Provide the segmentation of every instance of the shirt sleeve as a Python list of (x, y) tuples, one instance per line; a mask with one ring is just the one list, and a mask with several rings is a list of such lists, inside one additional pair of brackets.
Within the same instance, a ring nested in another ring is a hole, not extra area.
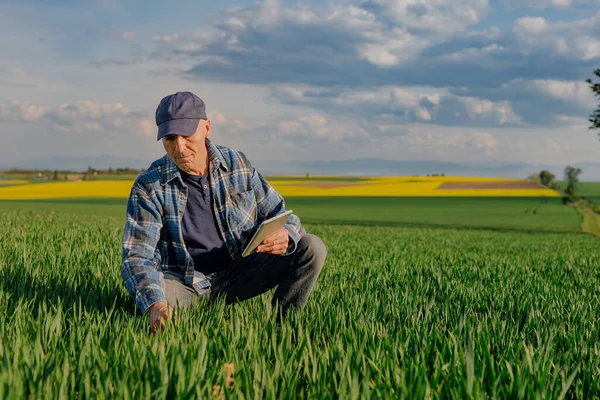
[[(285, 202), (282, 196), (278, 193), (274, 187), (269, 184), (262, 174), (253, 167), (250, 167), (252, 174), (252, 186), (256, 196), (258, 217), (262, 219), (267, 219), (285, 212)], [(306, 230), (302, 226), (299, 217), (292, 213), (283, 227), (288, 231), (290, 239), (288, 247), (285, 255), (290, 255), (296, 250), (298, 243), (302, 237), (306, 234)]]
[(123, 261), (121, 271), (126, 289), (135, 300), (136, 305), (144, 315), (152, 304), (161, 301), (167, 302), (163, 287), (163, 275), (160, 266), (160, 256), (155, 254), (156, 246), (160, 237), (160, 233), (162, 226), (162, 220), (160, 212), (157, 206), (151, 199), (148, 193), (136, 183), (131, 191), (127, 207), (127, 216), (123, 239)]

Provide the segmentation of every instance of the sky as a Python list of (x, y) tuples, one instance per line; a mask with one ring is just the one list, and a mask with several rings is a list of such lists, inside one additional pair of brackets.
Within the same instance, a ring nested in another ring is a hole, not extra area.
[(600, 137), (589, 128), (588, 117), (598, 105), (586, 82), (600, 66), (600, 0), (385, 0), (283, 1), (182, 0), (175, 2), (152, 0), (0, 0), (0, 162), (7, 163), (39, 158), (113, 156), (153, 160), (165, 154), (160, 142), (156, 142), (155, 110), (161, 98), (177, 91), (190, 91), (204, 99), (213, 130), (212, 141), (243, 151), (254, 162), (335, 160), (363, 158), (473, 162), (497, 161), (558, 164), (600, 160)]

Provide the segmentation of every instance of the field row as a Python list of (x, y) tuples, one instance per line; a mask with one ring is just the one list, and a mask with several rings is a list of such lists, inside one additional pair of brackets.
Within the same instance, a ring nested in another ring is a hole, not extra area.
[[(365, 178), (358, 180), (324, 178), (305, 179), (279, 178), (271, 181), (272, 185), (285, 197), (346, 197), (350, 196), (371, 197), (545, 197), (560, 197), (556, 191), (540, 187), (531, 182), (513, 179), (455, 177), (391, 177)], [(66, 198), (124, 198), (128, 197), (133, 181), (98, 181), (60, 182), (0, 186), (0, 200), (20, 200)]]
[[(379, 197), (330, 197), (286, 197), (286, 208), (294, 211), (302, 221), (317, 224), (334, 224), (384, 226), (406, 226), (464, 228), (498, 230), (517, 230), (537, 232), (581, 232), (582, 218), (573, 207), (564, 206), (560, 198), (510, 197)], [(34, 211), (40, 215), (66, 212), (77, 215), (85, 215), (91, 213), (124, 219), (127, 198), (69, 198), (20, 201), (0, 201), (0, 209), (25, 209)]]

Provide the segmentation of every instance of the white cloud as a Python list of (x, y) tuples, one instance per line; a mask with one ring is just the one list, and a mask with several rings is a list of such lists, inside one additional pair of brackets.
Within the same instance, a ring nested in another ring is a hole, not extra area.
[[(481, 30), (469, 30), (486, 18), (490, 8), (488, 0), (351, 0), (317, 5), (313, 3), (292, 3), (268, 0), (249, 6), (234, 7), (217, 16), (212, 25), (192, 33), (179, 32), (153, 37), (155, 51), (147, 58), (170, 63), (187, 78), (250, 84), (291, 83), (305, 82), (317, 86), (338, 86), (429, 85), (438, 87), (475, 85), (489, 87), (526, 75), (530, 79), (573, 79), (574, 68), (583, 67), (585, 62), (600, 57), (600, 13), (587, 18), (565, 22), (550, 21), (540, 16), (525, 16), (514, 21), (512, 30), (494, 26)], [(569, 59), (568, 64), (558, 62)]]
[(399, 137), (401, 141), (412, 148), (412, 151), (421, 153), (444, 154), (446, 155), (457, 150), (467, 150), (473, 152), (479, 152), (483, 154), (490, 155), (495, 153), (498, 145), (497, 141), (493, 134), (486, 132), (478, 132), (476, 131), (456, 134), (454, 133), (445, 134), (441, 133), (424, 131), (420, 129), (412, 129), (406, 134)]
[(276, 23), (278, 19), (279, 9), (281, 6), (281, 0), (265, 0), (260, 7), (258, 13), (259, 14), (258, 19), (261, 25), (268, 25)]
[(569, 8), (579, 4), (584, 5), (600, 5), (600, 1), (596, 0), (504, 0), (504, 2), (507, 6), (512, 7), (518, 6), (519, 7), (526, 7), (536, 9), (558, 8), (563, 9)]
[(161, 36), (153, 36), (152, 39), (153, 42), (165, 43), (166, 42), (175, 42), (179, 40), (181, 36), (177, 33), (172, 33), (174, 34), (170, 34)]
[(266, 119), (260, 118), (248, 118), (242, 119), (232, 118), (217, 110), (211, 110), (208, 114), (213, 131), (220, 138), (224, 138), (227, 142), (238, 140), (248, 141), (269, 139), (276, 140), (290, 140), (294, 141), (301, 140), (336, 141), (369, 137), (367, 130), (355, 121), (321, 114), (316, 111), (312, 113), (299, 116), (285, 116), (271, 117)]
[(548, 27), (546, 20), (542, 17), (524, 17), (519, 19), (515, 23), (514, 30), (520, 33), (521, 32), (532, 34), (539, 34), (544, 32)]
[(431, 121), (432, 119), (432, 117), (430, 113), (427, 109), (423, 108), (419, 108), (416, 112), (416, 117), (421, 120), (426, 121)]
[(379, 67), (390, 67), (397, 66), (407, 61), (414, 59), (423, 48), (427, 47), (427, 40), (420, 39), (410, 34), (406, 29), (395, 28), (387, 32), (367, 32), (363, 33), (364, 43), (358, 44), (357, 49), (357, 54), (360, 59), (364, 59)]
[(52, 117), (59, 123), (64, 122), (68, 123), (77, 120), (104, 120), (108, 118), (113, 118), (119, 116), (127, 116), (132, 114), (132, 111), (120, 103), (114, 104), (97, 104), (89, 100), (85, 100), (72, 104), (62, 104), (51, 112)]
[(464, 126), (485, 124), (494, 125), (512, 125), (521, 123), (521, 117), (515, 113), (509, 101), (496, 102), (469, 96), (458, 96), (445, 91), (428, 88), (396, 87), (388, 87), (357, 90), (331, 91), (322, 88), (286, 85), (281, 87), (273, 86), (269, 89), (269, 97), (274, 101), (297, 105), (312, 107), (319, 110), (327, 109), (331, 113), (369, 119), (391, 116), (397, 120), (405, 122), (421, 121), (442, 124), (463, 124)]
[[(466, 95), (481, 99), (490, 99), (497, 107), (498, 112), (502, 111), (501, 105), (509, 105), (513, 112), (521, 118), (522, 122), (535, 126), (559, 125), (563, 126), (567, 125), (579, 127), (586, 124), (587, 117), (596, 106), (596, 101), (587, 84), (583, 79), (579, 81), (573, 81), (553, 79), (535, 79), (529, 80), (518, 78), (504, 83), (497, 88), (478, 88), (461, 91), (457, 90), (456, 94), (466, 97)], [(472, 102), (479, 105), (473, 107), (475, 111), (489, 109), (491, 106), (476, 100)], [(506, 115), (510, 115), (509, 109), (505, 109)]]
[(593, 107), (595, 103), (594, 97), (587, 83), (582, 81), (566, 81), (547, 79), (543, 80), (539, 79), (537, 80), (533, 80), (530, 85), (536, 90), (545, 95), (565, 102), (574, 103), (584, 108)]
[(441, 55), (437, 60), (444, 61), (448, 61), (455, 62), (459, 63), (468, 61), (482, 63), (485, 59), (498, 53), (500, 53), (506, 50), (506, 48), (495, 43), (488, 45), (481, 48), (468, 48), (456, 51), (456, 52)]
[(492, 149), (496, 148), (497, 142), (493, 134), (485, 132), (472, 132), (470, 142), (475, 148), (482, 149)]
[(514, 35), (521, 54), (526, 55), (537, 53), (548, 54), (572, 59), (589, 60), (600, 58), (600, 12), (588, 18), (567, 22), (549, 22), (541, 17), (526, 17), (516, 20), (513, 29)]
[(488, 0), (375, 0), (374, 3), (380, 5), (385, 11), (385, 15), (393, 19), (397, 24), (416, 30), (426, 30), (434, 32), (447, 33), (445, 34), (463, 31), (469, 26), (478, 23), (487, 13), (489, 7)]
[[(377, 0), (370, 3), (372, 11), (363, 6), (350, 3), (335, 4), (327, 8), (314, 8), (306, 5), (284, 6), (279, 0), (267, 0), (254, 6), (233, 8), (227, 12), (224, 20), (217, 23), (217, 32), (213, 34), (199, 33), (188, 35), (173, 34), (153, 37), (153, 41), (163, 45), (172, 42), (179, 42), (172, 51), (193, 57), (223, 57), (230, 59), (237, 55), (250, 57), (263, 55), (265, 59), (275, 56), (275, 52), (307, 56), (330, 57), (332, 62), (337, 62), (337, 58), (347, 60), (351, 53), (360, 60), (365, 60), (377, 67), (386, 68), (402, 65), (415, 58), (435, 40), (444, 40), (453, 33), (465, 31), (468, 26), (478, 23), (487, 14), (488, 0), (417, 0), (409, 2), (396, 0)], [(200, 64), (214, 60), (205, 58)]]
[(27, 102), (16, 101), (12, 101), (8, 103), (0, 103), (0, 119), (12, 121), (31, 122), (39, 121), (45, 114), (48, 108), (41, 106), (32, 104)]
[(506, 101), (500, 102), (495, 102), (488, 100), (469, 97), (458, 97), (457, 100), (465, 105), (468, 117), (472, 120), (477, 120), (483, 118), (500, 125), (503, 125), (511, 123), (520, 123), (520, 117), (515, 114), (510, 103)]
[(13, 101), (9, 103), (0, 104), (0, 119), (25, 122), (49, 124), (52, 129), (58, 132), (80, 134), (104, 132), (114, 135), (124, 134), (140, 136), (150, 136), (156, 134), (156, 127), (154, 121), (144, 114), (135, 112), (120, 103), (112, 104), (98, 104), (88, 100), (68, 104), (62, 104), (56, 107), (51, 107), (33, 104), (26, 102)]
[(135, 36), (135, 32), (125, 32), (120, 36), (125, 40), (131, 40)]
[(157, 128), (154, 121), (150, 119), (140, 119), (138, 120), (137, 121), (137, 131), (140, 136), (153, 136), (157, 134)]

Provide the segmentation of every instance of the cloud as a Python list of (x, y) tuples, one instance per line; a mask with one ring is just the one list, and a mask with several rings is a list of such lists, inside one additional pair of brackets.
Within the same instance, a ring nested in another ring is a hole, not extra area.
[(86, 100), (70, 104), (63, 104), (56, 107), (50, 107), (32, 104), (27, 102), (13, 101), (6, 103), (0, 103), (0, 119), (16, 122), (25, 122), (46, 124), (55, 132), (78, 134), (84, 134), (101, 132), (111, 135), (125, 134), (139, 136), (153, 136), (156, 132), (155, 122), (145, 114), (133, 111), (122, 104), (99, 104)]
[(600, 1), (596, 0), (504, 0), (504, 4), (510, 8), (515, 7), (525, 7), (529, 8), (538, 9), (556, 8), (565, 9), (577, 5), (600, 5)]
[(41, 106), (19, 101), (12, 101), (8, 103), (0, 103), (0, 119), (8, 121), (19, 122), (33, 122), (38, 121), (45, 115), (47, 111), (46, 107)]
[(175, 42), (179, 40), (180, 36), (180, 35), (176, 33), (172, 33), (174, 34), (170, 34), (161, 36), (153, 36), (152, 39), (153, 42), (162, 43)]
[[(154, 54), (162, 57), (187, 56), (187, 61), (193, 64), (187, 73), (191, 76), (213, 77), (221, 80), (248, 83), (308, 81), (324, 85), (337, 79), (352, 80), (357, 84), (371, 80), (380, 81), (388, 76), (377, 71), (394, 69), (414, 62), (423, 50), (434, 42), (445, 41), (450, 34), (466, 31), (467, 27), (480, 21), (489, 7), (486, 0), (464, 0), (458, 1), (442, 0), (420, 1), (408, 6), (405, 2), (383, 0), (351, 4), (333, 5), (328, 8), (315, 8), (302, 4), (291, 7), (282, 6), (279, 1), (268, 1), (255, 6), (234, 8), (225, 13), (215, 26), (215, 33), (175, 34), (152, 39), (163, 47)], [(165, 49), (170, 49), (170, 54), (165, 55)]]
[(274, 102), (306, 106), (353, 118), (372, 120), (392, 119), (396, 122), (410, 123), (415, 122), (433, 123), (447, 125), (476, 126), (507, 126), (521, 124), (521, 118), (514, 111), (510, 103), (506, 101), (496, 102), (475, 97), (454, 95), (444, 90), (437, 90), (429, 88), (415, 88), (387, 87), (369, 90), (332, 90), (315, 87), (287, 86), (271, 86), (267, 96)]
[(240, 138), (249, 139), (278, 140), (303, 141), (307, 140), (326, 141), (353, 140), (359, 138), (367, 139), (370, 135), (367, 129), (355, 121), (323, 115), (315, 111), (314, 113), (295, 117), (287, 116), (265, 119), (256, 119), (248, 118), (242, 120), (228, 117), (222, 112), (213, 110), (208, 112), (208, 116), (215, 131), (219, 136), (227, 139)]
[(121, 37), (125, 40), (131, 40), (135, 36), (135, 32), (125, 32), (121, 34)]
[(274, 118), (262, 120), (246, 119), (242, 121), (230, 118), (217, 110), (209, 114), (216, 139), (225, 143), (248, 145), (260, 143), (275, 143), (302, 146), (308, 148), (323, 146), (322, 149), (354, 147), (357, 151), (361, 148), (377, 149), (377, 144), (386, 146), (389, 152), (401, 149), (404, 153), (426, 154), (433, 153), (446, 156), (462, 150), (482, 154), (494, 154), (498, 149), (498, 143), (494, 134), (483, 130), (452, 128), (446, 130), (441, 127), (424, 124), (405, 124), (387, 116), (376, 119), (354, 119), (315, 112), (303, 116)]
[(549, 22), (541, 17), (524, 17), (516, 20), (513, 29), (517, 46), (521, 54), (525, 56), (540, 54), (546, 57), (551, 56), (562, 59), (588, 61), (600, 58), (600, 12), (588, 18), (569, 22)]
[(589, 85), (585, 82), (562, 81), (552, 80), (533, 80), (528, 84), (533, 88), (535, 88), (538, 92), (551, 98), (559, 101), (572, 104), (582, 108), (593, 107), (595, 100), (593, 94), (589, 88)]
[(63, 104), (47, 112), (46, 119), (51, 123), (54, 130), (70, 133), (105, 132), (111, 134), (122, 133), (145, 136), (155, 133), (155, 129), (151, 129), (152, 120), (140, 113), (135, 112), (122, 104), (98, 104), (88, 100), (70, 104)]
[(278, 1), (270, 1), (247, 7), (235, 7), (217, 16), (213, 26), (194, 33), (176, 32), (152, 38), (155, 49), (147, 59), (161, 59), (185, 68), (184, 78), (221, 82), (251, 84), (306, 84), (319, 87), (378, 87), (390, 85), (402, 86), (465, 87), (494, 87), (517, 78), (567, 80), (582, 79), (600, 57), (600, 13), (578, 20), (563, 22), (550, 21), (538, 16), (522, 17), (515, 21), (512, 28), (491, 27), (477, 30), (472, 29), (487, 17), (489, 6), (487, 0), (417, 0), (409, 2), (397, 0), (350, 0), (325, 7), (305, 4), (285, 5)]
[(401, 141), (410, 146), (421, 151), (438, 152), (447, 152), (453, 149), (464, 149), (476, 151), (486, 154), (494, 154), (498, 144), (493, 134), (486, 132), (480, 132), (476, 131), (462, 134), (442, 134), (411, 130), (405, 135), (401, 137)]
[(420, 0), (414, 1), (392, 0), (374, 0), (361, 3), (362, 6), (374, 10), (379, 10), (378, 14), (383, 16), (394, 24), (404, 26), (413, 31), (442, 33), (446, 34), (463, 31), (469, 26), (476, 24), (486, 15), (489, 7), (488, 0)]
[(578, 125), (582, 123), (580, 119), (589, 115), (595, 106), (595, 99), (586, 82), (582, 81), (571, 81), (548, 79), (539, 79), (527, 80), (519, 78), (502, 84), (495, 88), (487, 88), (483, 87), (460, 90), (450, 90), (453, 94), (485, 98), (495, 102), (509, 102), (514, 111), (520, 116), (524, 122), (537, 125), (557, 124), (562, 125)]

